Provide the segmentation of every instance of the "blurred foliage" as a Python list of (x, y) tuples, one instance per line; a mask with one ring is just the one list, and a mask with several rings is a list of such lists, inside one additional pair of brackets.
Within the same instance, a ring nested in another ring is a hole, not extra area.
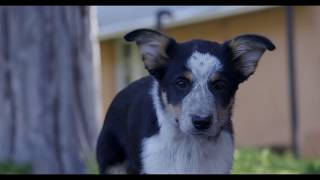
[(235, 151), (234, 157), (235, 159), (232, 174), (320, 174), (320, 159), (312, 160), (295, 159), (290, 152), (286, 152), (282, 154), (275, 153), (268, 149), (256, 150), (258, 149), (243, 149)]
[(31, 166), (27, 165), (17, 165), (10, 163), (0, 163), (0, 174), (31, 174), (32, 172)]
[(98, 167), (98, 165), (95, 159), (90, 159), (92, 160), (87, 161), (87, 168), (88, 174), (99, 174)]
[[(320, 159), (316, 159), (308, 160), (302, 159), (296, 160), (290, 152), (288, 152), (281, 154), (276, 153), (268, 149), (264, 149), (260, 150), (256, 149), (241, 149), (235, 151), (234, 157), (235, 159), (232, 174), (320, 174)], [(8, 163), (0, 163), (0, 174), (29, 174), (32, 172), (30, 166), (26, 165), (15, 165)], [(98, 167), (96, 162), (94, 159), (87, 162), (88, 174), (98, 174)]]

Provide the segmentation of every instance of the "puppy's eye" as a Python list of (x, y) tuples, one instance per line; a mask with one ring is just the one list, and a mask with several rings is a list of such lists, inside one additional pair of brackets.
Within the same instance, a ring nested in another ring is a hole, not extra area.
[(226, 89), (227, 85), (227, 82), (224, 80), (218, 80), (214, 81), (211, 85), (212, 89), (216, 91), (224, 91), (222, 90)]
[(176, 87), (179, 89), (183, 90), (187, 88), (188, 86), (188, 80), (182, 78), (178, 79), (175, 83)]

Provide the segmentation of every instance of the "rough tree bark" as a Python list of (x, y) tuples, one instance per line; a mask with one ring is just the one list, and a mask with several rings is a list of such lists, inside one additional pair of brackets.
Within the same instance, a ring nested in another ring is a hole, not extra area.
[(97, 135), (97, 120), (99, 115), (97, 101), (97, 85), (95, 75), (96, 58), (93, 52), (95, 41), (93, 37), (92, 12), (92, 7), (65, 6), (61, 7), (57, 6), (48, 7), (40, 6), (27, 6), (11, 7), (1, 6), (0, 11), (0, 161), (19, 163), (30, 163), (35, 173), (86, 173), (85, 162), (93, 153)]

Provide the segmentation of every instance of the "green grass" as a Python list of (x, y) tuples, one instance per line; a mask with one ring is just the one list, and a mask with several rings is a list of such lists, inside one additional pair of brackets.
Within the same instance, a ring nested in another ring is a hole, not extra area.
[[(20, 165), (9, 163), (2, 163), (4, 162), (0, 163), (0, 174), (32, 174), (32, 170), (31, 166), (27, 165)], [(90, 174), (98, 174), (98, 166), (95, 160), (90, 160), (88, 161), (87, 162), (87, 173)]]
[(97, 174), (99, 173), (98, 169), (98, 165), (96, 161), (97, 160), (92, 159), (88, 161), (87, 161), (86, 165), (87, 163), (87, 168), (88, 174)]
[[(240, 150), (236, 150), (234, 157), (235, 159), (232, 174), (312, 174), (320, 174), (320, 159), (306, 160), (300, 159), (298, 160), (294, 159), (291, 153), (285, 153), (281, 155), (273, 152), (268, 149), (259, 150), (255, 149), (242, 149)], [(31, 168), (26, 165), (16, 165), (5, 163), (0, 163), (0, 174), (31, 174)], [(90, 160), (87, 164), (88, 170), (88, 174), (98, 174), (98, 169), (97, 164), (95, 160)]]
[(0, 174), (31, 174), (32, 170), (30, 166), (28, 165), (17, 165), (10, 163), (0, 163)]
[(288, 152), (281, 155), (273, 152), (268, 149), (259, 150), (253, 149), (243, 149), (239, 150), (236, 150), (234, 157), (235, 159), (232, 173), (235, 174), (295, 174), (320, 174), (320, 159), (314, 160), (304, 160), (300, 159), (298, 160), (294, 158), (292, 154)]

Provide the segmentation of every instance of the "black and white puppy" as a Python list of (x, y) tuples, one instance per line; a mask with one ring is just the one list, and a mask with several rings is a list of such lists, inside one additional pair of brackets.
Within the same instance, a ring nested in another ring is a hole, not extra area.
[(124, 37), (128, 41), (135, 41), (139, 48), (145, 67), (151, 75), (135, 81), (117, 95), (111, 104), (105, 118), (104, 125), (98, 140), (97, 149), (97, 157), (100, 173), (134, 173), (138, 174), (181, 173), (203, 174), (212, 173), (230, 173), (232, 169), (234, 148), (233, 133), (231, 118), (235, 94), (239, 84), (248, 79), (254, 72), (260, 58), (266, 50), (272, 50), (276, 49), (271, 41), (264, 37), (257, 35), (241, 35), (221, 44), (214, 42), (198, 39), (180, 43), (168, 36), (156, 31), (147, 29), (139, 29), (129, 33)]

